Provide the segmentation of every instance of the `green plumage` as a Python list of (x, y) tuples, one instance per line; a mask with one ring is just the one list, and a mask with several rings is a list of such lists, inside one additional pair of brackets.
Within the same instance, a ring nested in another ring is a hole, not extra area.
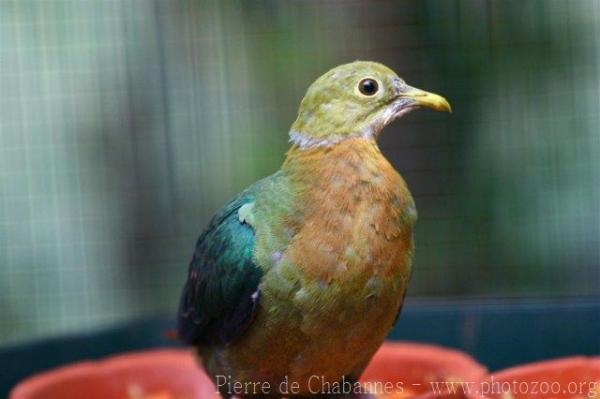
[(229, 342), (243, 331), (250, 321), (259, 298), (258, 287), (262, 273), (253, 261), (253, 253), (255, 242), (255, 233), (248, 224), (240, 222), (238, 212), (244, 205), (253, 202), (252, 189), (246, 191), (226, 205), (212, 220), (208, 227), (198, 239), (193, 257), (189, 267), (188, 278), (182, 297), (179, 314), (179, 334), (187, 343), (202, 344), (221, 344)]

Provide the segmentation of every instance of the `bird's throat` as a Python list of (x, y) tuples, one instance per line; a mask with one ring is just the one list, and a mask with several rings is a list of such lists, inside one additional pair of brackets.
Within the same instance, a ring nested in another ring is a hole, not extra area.
[(346, 139), (330, 147), (319, 147), (305, 148), (295, 145), (288, 151), (282, 170), (297, 188), (312, 191), (317, 190), (328, 192), (335, 190), (355, 190), (365, 185), (377, 184), (382, 177), (383, 173), (396, 173), (392, 167), (382, 154), (374, 140), (360, 137)]

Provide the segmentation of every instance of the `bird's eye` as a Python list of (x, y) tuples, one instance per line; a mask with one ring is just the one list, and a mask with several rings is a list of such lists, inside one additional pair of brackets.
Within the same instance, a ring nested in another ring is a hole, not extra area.
[(377, 93), (378, 89), (378, 84), (376, 80), (370, 78), (366, 78), (360, 81), (358, 86), (359, 90), (362, 94), (367, 96), (371, 96)]

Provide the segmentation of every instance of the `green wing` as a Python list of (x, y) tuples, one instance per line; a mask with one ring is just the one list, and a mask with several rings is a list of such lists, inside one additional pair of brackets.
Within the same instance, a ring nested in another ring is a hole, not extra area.
[(253, 253), (255, 242), (255, 231), (246, 223), (240, 222), (238, 212), (241, 207), (254, 201), (250, 188), (225, 206), (212, 220), (207, 228), (198, 239), (195, 251), (189, 266), (188, 278), (183, 290), (178, 317), (178, 334), (188, 344), (222, 344), (230, 342), (243, 333), (251, 323), (260, 298), (259, 284), (262, 276), (262, 270), (253, 262)]

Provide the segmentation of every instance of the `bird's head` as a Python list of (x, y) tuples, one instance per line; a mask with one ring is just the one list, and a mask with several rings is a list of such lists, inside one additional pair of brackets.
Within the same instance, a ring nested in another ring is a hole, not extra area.
[(440, 111), (452, 111), (449, 104), (443, 97), (407, 85), (395, 72), (383, 65), (375, 62), (357, 61), (335, 67), (317, 79), (309, 88), (300, 105), (298, 116), (290, 131), (290, 140), (301, 147), (328, 146), (347, 138), (360, 136), (374, 139), (385, 126), (394, 120), (415, 109), (425, 107)]

